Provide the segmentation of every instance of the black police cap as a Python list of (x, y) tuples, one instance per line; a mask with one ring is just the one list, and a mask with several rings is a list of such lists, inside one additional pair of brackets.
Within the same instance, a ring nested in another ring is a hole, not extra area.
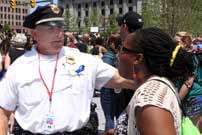
[(33, 29), (38, 25), (42, 25), (55, 26), (63, 26), (65, 25), (64, 20), (64, 18), (62, 17), (64, 9), (63, 8), (63, 7), (55, 5), (56, 4), (48, 4), (48, 5), (36, 7), (38, 8), (32, 13), (25, 17), (25, 19), (23, 25), (25, 27)]

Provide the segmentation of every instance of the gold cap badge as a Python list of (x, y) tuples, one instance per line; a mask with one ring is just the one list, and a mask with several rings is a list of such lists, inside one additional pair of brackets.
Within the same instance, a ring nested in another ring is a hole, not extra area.
[(57, 5), (53, 4), (50, 5), (50, 6), (53, 12), (53, 13), (58, 14), (59, 14), (60, 10)]

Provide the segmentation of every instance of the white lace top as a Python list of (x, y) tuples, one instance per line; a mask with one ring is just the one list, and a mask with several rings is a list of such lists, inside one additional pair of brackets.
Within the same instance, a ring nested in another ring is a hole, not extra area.
[(157, 107), (166, 109), (167, 110), (172, 114), (174, 119), (174, 123), (177, 135), (181, 135), (181, 111), (179, 107), (177, 99), (175, 95), (171, 89), (165, 84), (157, 80), (151, 80), (154, 79), (158, 79), (162, 80), (168, 84), (172, 87), (174, 87), (172, 85), (167, 79), (158, 77), (152, 77), (150, 79), (137, 89), (131, 100), (129, 104), (129, 110), (128, 129), (128, 135), (139, 135), (139, 133), (136, 127), (135, 110), (136, 107), (142, 107), (148, 105), (153, 105)]

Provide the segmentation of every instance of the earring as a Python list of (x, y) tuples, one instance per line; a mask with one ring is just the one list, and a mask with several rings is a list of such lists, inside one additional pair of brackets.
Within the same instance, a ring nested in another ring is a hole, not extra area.
[(134, 80), (137, 76), (137, 74), (135, 72), (135, 66), (133, 64), (133, 72), (132, 77)]

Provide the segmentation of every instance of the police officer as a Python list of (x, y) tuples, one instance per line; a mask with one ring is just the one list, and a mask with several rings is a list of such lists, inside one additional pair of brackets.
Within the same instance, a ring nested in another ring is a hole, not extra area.
[(72, 48), (64, 47), (64, 18), (62, 17), (63, 11), (62, 7), (52, 4), (44, 6), (38, 7), (35, 11), (26, 17), (24, 23), (24, 27), (30, 28), (31, 33), (37, 44), (33, 46), (32, 50), (27, 52), (16, 60), (10, 67), (7, 72), (6, 76), (3, 80), (0, 85), (0, 135), (7, 135), (7, 129), (8, 117), (14, 110), (16, 121), (22, 130), (21, 134), (31, 135), (34, 134), (47, 134), (62, 135), (67, 134), (78, 135), (83, 126), (86, 124), (89, 118), (90, 110), (90, 105), (93, 95), (94, 88), (99, 89), (104, 86), (110, 88), (114, 87), (119, 88), (128, 88), (133, 89), (136, 85), (133, 81), (122, 78), (116, 69), (107, 64), (103, 63), (101, 59), (80, 52), (76, 49)]

